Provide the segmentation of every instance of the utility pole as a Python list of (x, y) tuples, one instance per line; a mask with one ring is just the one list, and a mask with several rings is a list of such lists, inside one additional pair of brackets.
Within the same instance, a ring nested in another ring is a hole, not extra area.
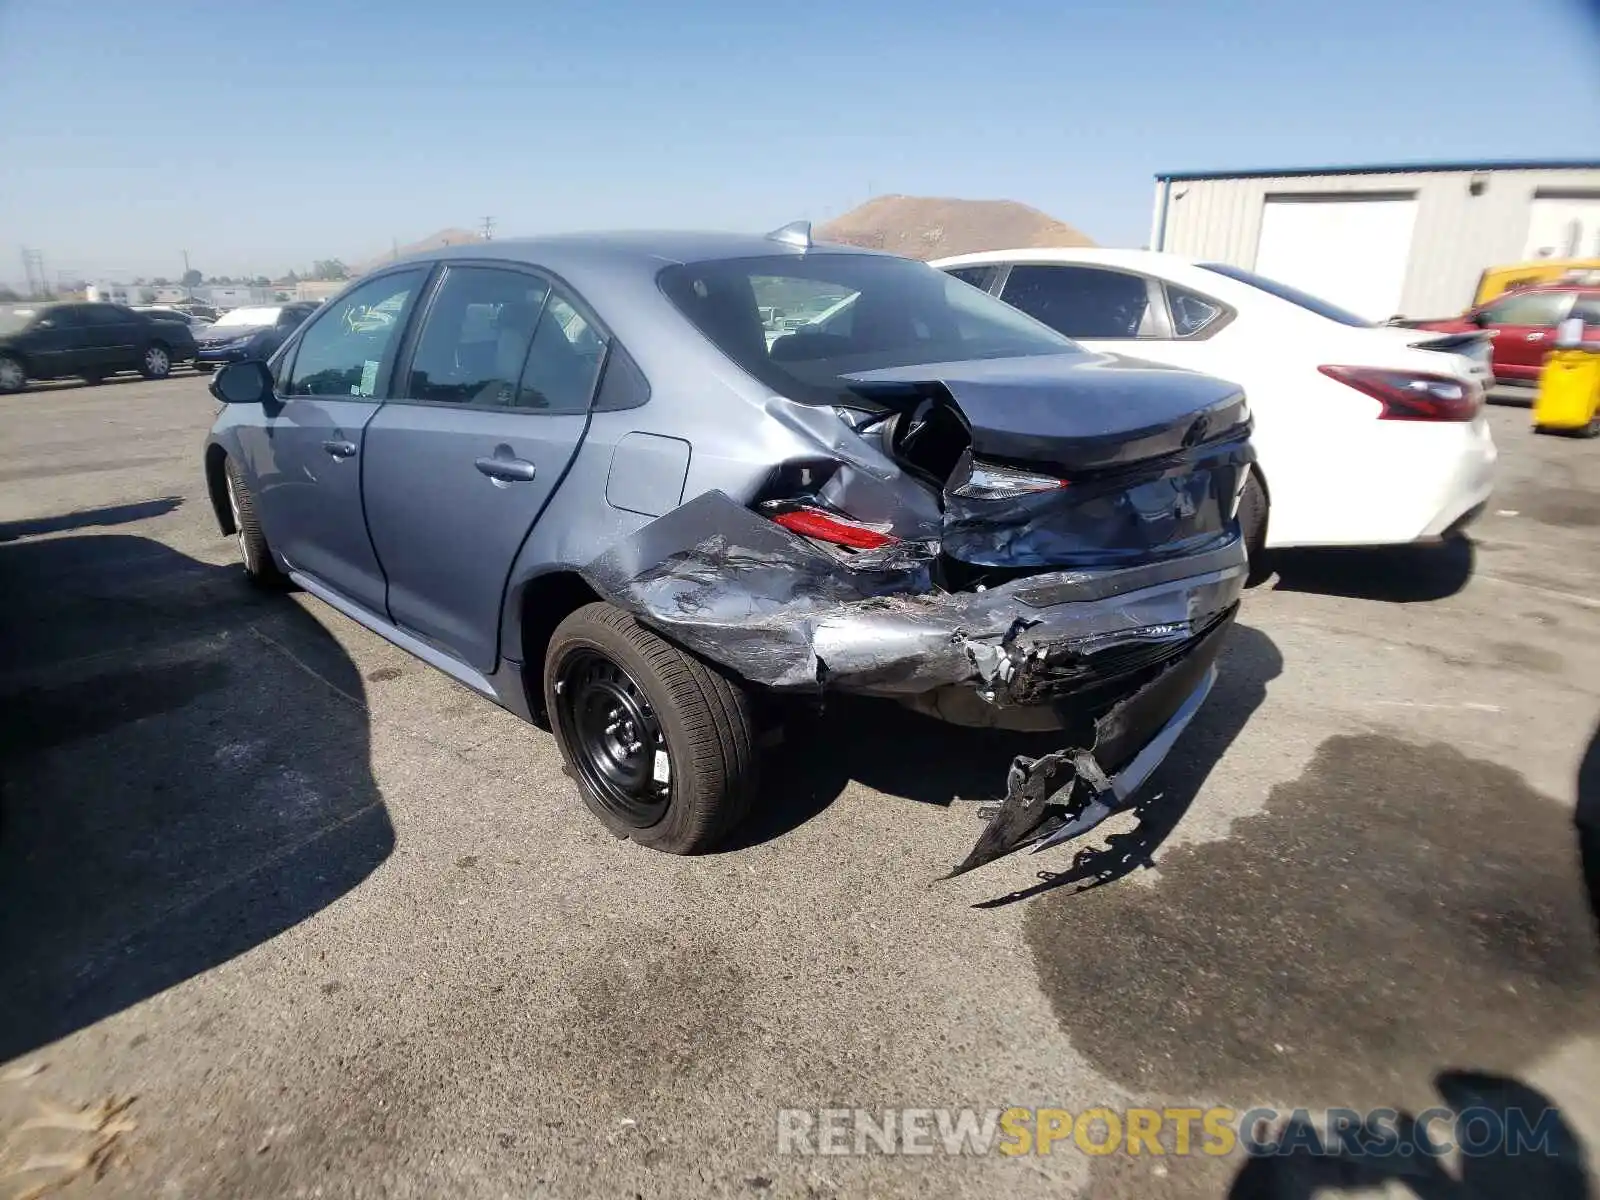
[(491, 216), (482, 217), (480, 229), (482, 239), (486, 241), (492, 240), (495, 222), (495, 218)]
[(186, 276), (190, 269), (189, 254), (185, 248), (182, 252), (184, 263), (184, 273)]
[(49, 294), (50, 288), (41, 250), (23, 247), (21, 253), (30, 298), (40, 298)]

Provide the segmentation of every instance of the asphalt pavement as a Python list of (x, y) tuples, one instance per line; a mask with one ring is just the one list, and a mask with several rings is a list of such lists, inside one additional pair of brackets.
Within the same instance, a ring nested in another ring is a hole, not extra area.
[(1488, 1096), (1559, 1109), (1558, 1154), (1408, 1165), (1417, 1195), (1590, 1195), (1600, 1138), (1600, 959), (1577, 868), (1570, 820), (1579, 768), (1600, 717), (1600, 443), (1532, 435), (1525, 409), (1493, 409), (1503, 482), (1471, 541), (1419, 551), (1291, 554), (1246, 600), (1213, 696), (1140, 803), (1088, 843), (939, 881), (978, 834), (977, 803), (1001, 793), (1007, 760), (1038, 741), (954, 730), (879, 704), (841, 703), (772, 755), (762, 817), (736, 850), (675, 859), (609, 837), (583, 809), (549, 739), (304, 595), (262, 596), (249, 589), (205, 499), (198, 454), (215, 407), (197, 376), (49, 387), (0, 400), (0, 1197), (58, 1181), (61, 1197), (1012, 1196), (1309, 1196), (1314, 1185), (1393, 1186), (1394, 1162), (1084, 1152), (1068, 1138), (1047, 1154), (779, 1154), (778, 1109), (1201, 1107), (1420, 1111)]

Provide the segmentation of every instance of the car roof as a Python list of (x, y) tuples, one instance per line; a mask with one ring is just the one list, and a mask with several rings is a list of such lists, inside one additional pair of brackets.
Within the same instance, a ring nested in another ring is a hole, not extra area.
[(1175, 267), (1198, 267), (1203, 260), (1159, 251), (1132, 249), (1092, 247), (1019, 247), (1011, 249), (977, 252), (934, 260), (933, 265), (940, 268), (1008, 262), (1059, 263), (1081, 263), (1123, 267), (1127, 269), (1155, 273)]
[(882, 252), (839, 244), (815, 243), (808, 248), (757, 234), (668, 230), (593, 232), (471, 242), (423, 251), (395, 260), (399, 264), (467, 258), (501, 260), (542, 266), (558, 273), (597, 268), (642, 267), (654, 274), (663, 266), (704, 261), (769, 256), (798, 256), (808, 253), (840, 253), (870, 255)]

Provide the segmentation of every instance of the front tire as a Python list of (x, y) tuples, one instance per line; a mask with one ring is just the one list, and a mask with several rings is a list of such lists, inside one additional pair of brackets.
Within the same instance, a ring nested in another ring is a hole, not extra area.
[(27, 373), (20, 359), (8, 354), (0, 354), (0, 394), (9, 394), (23, 391), (27, 384)]
[(252, 583), (264, 589), (277, 590), (285, 586), (286, 577), (277, 565), (260, 526), (252, 495), (247, 484), (230, 458), (224, 465), (225, 484), (232, 522), (246, 573)]
[(543, 664), (545, 701), (557, 742), (587, 806), (613, 833), (670, 854), (694, 854), (717, 848), (746, 817), (756, 791), (758, 766), (751, 697), (740, 684), (660, 638), (624, 611), (608, 603), (590, 603), (572, 613), (555, 629)]
[(166, 346), (159, 342), (152, 342), (141, 351), (139, 369), (142, 376), (148, 380), (164, 379), (170, 374), (172, 367), (170, 352)]
[(1239, 518), (1249, 560), (1246, 587), (1257, 586), (1268, 578), (1272, 572), (1265, 545), (1269, 508), (1268, 498), (1256, 471), (1251, 468), (1239, 505)]

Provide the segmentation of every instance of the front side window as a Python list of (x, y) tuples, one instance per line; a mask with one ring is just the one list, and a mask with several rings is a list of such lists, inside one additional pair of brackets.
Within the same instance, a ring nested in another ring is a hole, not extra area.
[[(817, 252), (805, 254), (718, 260), (667, 266), (658, 277), (663, 293), (697, 330), (745, 371), (782, 395), (815, 403), (831, 403), (850, 385), (847, 376), (880, 369), (966, 360), (1071, 353), (1080, 349), (1072, 342), (1007, 305), (923, 263), (888, 256)], [(764, 310), (781, 307), (790, 323), (774, 331)], [(788, 319), (790, 303), (803, 304), (804, 314)]]
[(1588, 328), (1600, 328), (1600, 293), (1594, 293), (1580, 296), (1574, 306), (1571, 316), (1582, 318)]
[(1003, 300), (1072, 338), (1086, 339), (1125, 339), (1140, 337), (1149, 318), (1149, 289), (1142, 276), (1075, 265), (1020, 265), (1012, 267), (1002, 293)]
[(432, 403), (511, 405), (549, 288), (538, 277), (500, 269), (468, 266), (450, 268), (431, 305), (411, 363), (406, 385), (398, 394), (408, 399)]
[(1522, 292), (1508, 295), (1497, 301), (1484, 310), (1484, 320), (1488, 325), (1552, 326), (1563, 319), (1574, 299), (1571, 292)]
[(83, 327), (85, 322), (81, 314), (84, 306), (70, 305), (64, 305), (40, 311), (37, 318), (38, 327), (57, 329), (71, 329)]
[(293, 365), (284, 390), (286, 394), (338, 397), (375, 397), (386, 369), (395, 351), (400, 329), (427, 271), (417, 268), (384, 275), (365, 283), (319, 314), (300, 337)]

